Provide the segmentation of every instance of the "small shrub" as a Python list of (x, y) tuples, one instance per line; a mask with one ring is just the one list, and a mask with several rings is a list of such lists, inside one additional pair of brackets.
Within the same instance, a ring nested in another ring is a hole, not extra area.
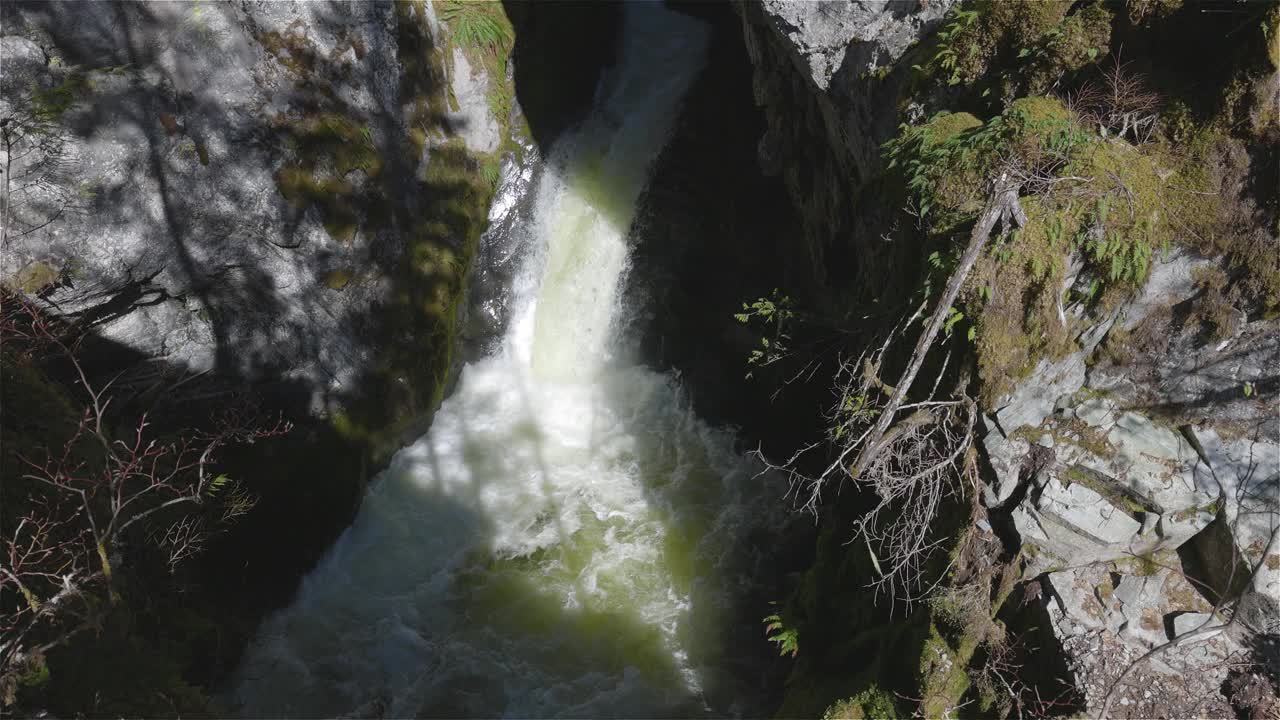
[[(751, 351), (747, 359), (747, 364), (751, 366), (763, 367), (782, 360), (790, 354), (790, 326), (795, 317), (792, 298), (774, 289), (770, 296), (758, 298), (751, 303), (742, 303), (742, 312), (734, 315), (735, 320), (743, 324), (754, 324), (760, 326), (760, 346)], [(746, 378), (752, 377), (752, 373), (748, 371)]]
[(1070, 106), (1084, 124), (1091, 129), (1097, 129), (1104, 135), (1110, 134), (1122, 138), (1131, 137), (1135, 143), (1144, 143), (1150, 140), (1156, 127), (1159, 109), (1162, 103), (1160, 95), (1150, 89), (1144, 75), (1134, 71), (1117, 57), (1099, 80), (1092, 80), (1083, 84), (1079, 90), (1067, 96)]
[[(1104, 57), (1109, 52), (1112, 14), (1102, 3), (1096, 2), (1077, 6), (1070, 0), (1042, 0), (1038, 2), (1006, 2), (1002, 0), (978, 0), (962, 10), (957, 9), (934, 37), (925, 62), (915, 68), (925, 78), (934, 78), (952, 86), (992, 81), (1001, 92), (992, 100), (1045, 92), (1066, 74), (1080, 69)], [(992, 71), (1003, 67), (1003, 72)]]
[(851, 697), (832, 704), (823, 714), (823, 720), (880, 720), (897, 718), (899, 715), (894, 696), (873, 685)]

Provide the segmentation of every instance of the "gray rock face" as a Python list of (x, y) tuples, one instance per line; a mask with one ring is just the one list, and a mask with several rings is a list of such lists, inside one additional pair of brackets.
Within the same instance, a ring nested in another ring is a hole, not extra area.
[[(904, 76), (902, 63), (895, 63), (924, 33), (939, 24), (956, 0), (839, 0), (816, 2), (777, 0), (758, 0), (735, 5), (742, 17), (744, 38), (754, 69), (753, 88), (756, 101), (764, 110), (768, 125), (757, 152), (764, 172), (782, 176), (804, 222), (811, 273), (820, 281), (827, 279), (827, 248), (848, 240), (850, 231), (868, 209), (851, 207), (856, 190), (879, 169), (879, 144), (890, 137), (898, 125), (896, 98)], [(869, 254), (878, 248), (859, 248)]]
[[(1263, 634), (1274, 638), (1280, 627), (1280, 554), (1270, 541), (1280, 524), (1280, 430), (1275, 375), (1278, 332), (1275, 320), (1247, 323), (1226, 341), (1206, 340), (1198, 327), (1176, 325), (1174, 307), (1191, 305), (1198, 293), (1192, 271), (1210, 261), (1179, 254), (1154, 264), (1146, 284), (1130, 301), (1100, 317), (1075, 316), (1086, 324), (1078, 339), (1082, 350), (1056, 363), (1044, 362), (997, 404), (982, 442), (993, 472), (982, 495), (988, 507), (1009, 513), (1029, 562), (1023, 577), (1039, 577), (1052, 592), (1047, 608), (1051, 627), (1091, 713), (1098, 713), (1119, 671), (1154, 648), (1185, 635), (1176, 646), (1145, 662), (1117, 692), (1113, 713), (1129, 717), (1231, 715), (1220, 692), (1229, 664), (1245, 656)], [(1112, 342), (1110, 358), (1086, 366), (1085, 360), (1101, 342)], [(1207, 596), (1233, 598), (1221, 616), (1214, 616)], [(1146, 338), (1127, 348), (1116, 339)]]
[(907, 48), (919, 38), (924, 28), (943, 17), (953, 3), (912, 0), (821, 0), (814, 2), (799, 2), (795, 0), (761, 0), (760, 4), (779, 36), (786, 41), (799, 67), (804, 70), (819, 90), (828, 90), (837, 71), (856, 75), (886, 67), (899, 58)]
[(1027, 426), (1034, 427), (1039, 425), (1052, 413), (1059, 398), (1075, 393), (1083, 386), (1085, 379), (1085, 351), (1079, 351), (1057, 362), (1042, 360), (1027, 382), (1019, 384), (1011, 395), (996, 413), (1000, 426), (1008, 432)]
[(1018, 436), (1007, 436), (992, 422), (984, 417), (983, 422), (986, 433), (982, 441), (994, 476), (983, 488), (984, 503), (990, 508), (995, 508), (1005, 504), (1013, 495), (1021, 482), (1024, 471), (1034, 459), (1030, 455), (1031, 445), (1025, 438)]
[(1145, 320), (1172, 304), (1190, 297), (1195, 293), (1194, 271), (1198, 268), (1211, 266), (1212, 262), (1202, 258), (1197, 258), (1184, 251), (1176, 251), (1167, 258), (1159, 257), (1154, 260), (1146, 281), (1139, 293), (1124, 306), (1116, 326), (1125, 331), (1130, 331)]
[[(1237, 330), (1226, 339), (1208, 338), (1196, 323), (1179, 323), (1174, 309), (1194, 302), (1198, 295), (1192, 272), (1213, 265), (1211, 261), (1181, 252), (1154, 262), (1148, 279), (1141, 292), (1122, 307), (1115, 325), (1119, 332), (1152, 338), (1142, 345), (1124, 348), (1130, 355), (1122, 362), (1103, 361), (1089, 368), (1087, 385), (1107, 392), (1124, 404), (1147, 407), (1169, 414), (1179, 415), (1198, 424), (1205, 421), (1253, 424), (1268, 420), (1274, 422), (1280, 407), (1276, 370), (1280, 365), (1280, 324), (1275, 320), (1242, 320)], [(1280, 435), (1280, 428), (1272, 424), (1271, 437)]]
[(455, 47), (452, 52), (452, 74), (450, 78), (451, 89), (460, 109), (450, 115), (449, 121), (469, 149), (476, 152), (490, 153), (496, 151), (501, 141), (499, 125), (489, 109), (487, 97), (490, 79), (483, 68), (473, 68), (462, 49)]
[[(28, 191), (0, 257), (0, 279), (42, 296), (56, 311), (91, 318), (101, 336), (192, 371), (215, 369), (245, 377), (291, 380), (310, 394), (317, 411), (346, 394), (376, 354), (367, 332), (392, 288), (388, 272), (404, 249), (396, 212), (372, 212), (362, 199), (377, 196), (394, 210), (410, 211), (414, 203), (413, 165), (427, 162), (405, 150), (407, 97), (402, 97), (396, 9), (389, 3), (243, 1), (239, 3), (155, 2), (147, 3), (5, 4), (3, 115), (19, 115), (53, 105), (55, 153), (27, 158), (28, 169), (44, 177)], [(309, 158), (326, 133), (339, 133), (348, 147), (366, 144), (382, 165), (376, 181), (373, 161), (333, 154)], [(496, 124), (484, 113), (467, 107), (467, 144), (495, 148)], [(463, 73), (472, 84), (486, 80)]]

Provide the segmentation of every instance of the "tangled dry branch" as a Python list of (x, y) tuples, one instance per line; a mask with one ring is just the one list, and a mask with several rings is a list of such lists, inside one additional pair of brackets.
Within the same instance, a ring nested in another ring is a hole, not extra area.
[(1007, 228), (1027, 222), (1018, 201), (1019, 182), (1006, 170), (993, 185), (986, 206), (975, 223), (967, 247), (930, 316), (896, 384), (885, 383), (881, 375), (888, 356), (926, 310), (924, 304), (888, 334), (880, 346), (840, 363), (835, 385), (836, 401), (829, 414), (829, 438), (836, 457), (813, 477), (797, 470), (801, 457), (818, 446), (805, 447), (785, 463), (769, 466), (789, 473), (799, 505), (815, 513), (825, 490), (848, 479), (874, 492), (877, 502), (855, 523), (852, 541), (864, 544), (877, 573), (871, 585), (894, 601), (913, 602), (927, 595), (931, 587), (924, 567), (947, 538), (936, 526), (943, 500), (959, 491), (962, 478), (977, 484), (973, 445), (976, 403), (964, 393), (968, 378), (962, 373), (960, 381), (943, 395), (939, 391), (951, 357), (946, 354), (928, 390), (907, 402), (927, 355), (935, 345), (962, 285), (998, 222)]
[(57, 322), (20, 296), (0, 295), (0, 341), (7, 358), (13, 363), (61, 361), (86, 402), (65, 441), (41, 448), (17, 448), (20, 477), (10, 479), (8, 515), (0, 519), (0, 692), (34, 659), (78, 634), (98, 626), (118, 597), (113, 578), (136, 540), (150, 539), (172, 566), (198, 552), (217, 524), (248, 511), (255, 499), (248, 490), (212, 470), (218, 450), (232, 443), (250, 443), (290, 431), (290, 424), (281, 420), (265, 425), (250, 407), (228, 409), (205, 428), (156, 428), (144, 412), (135, 422), (113, 405), (112, 382), (95, 383), (80, 358), (80, 337), (75, 328)]
[(1108, 69), (1104, 71), (1101, 80), (1087, 82), (1076, 91), (1065, 96), (1066, 105), (1088, 126), (1095, 128), (1104, 136), (1109, 133), (1119, 138), (1131, 138), (1134, 143), (1141, 144), (1149, 141), (1155, 129), (1162, 100), (1160, 95), (1150, 90), (1145, 77), (1131, 68), (1117, 56)]

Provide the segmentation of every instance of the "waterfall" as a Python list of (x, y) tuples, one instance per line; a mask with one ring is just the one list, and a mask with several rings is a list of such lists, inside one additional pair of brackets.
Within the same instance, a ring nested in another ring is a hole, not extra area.
[[(622, 313), (619, 288), (627, 269), (627, 233), (650, 167), (671, 129), (680, 100), (702, 64), (708, 35), (704, 24), (653, 3), (629, 3), (619, 62), (602, 82), (595, 112), (548, 154), (528, 230), (534, 242), (513, 285), (512, 317), (499, 346), (487, 357), (466, 366), (427, 434), (399, 452), (371, 488), (355, 521), (303, 583), (294, 604), (268, 618), (247, 651), (225, 700), (245, 716), (684, 716), (749, 712), (740, 700), (760, 687), (724, 643), (731, 604), (753, 587), (752, 572), (780, 518), (778, 482), (734, 451), (732, 433), (707, 426), (692, 413), (674, 378), (639, 365), (615, 331)], [(735, 629), (758, 637), (759, 625)]]

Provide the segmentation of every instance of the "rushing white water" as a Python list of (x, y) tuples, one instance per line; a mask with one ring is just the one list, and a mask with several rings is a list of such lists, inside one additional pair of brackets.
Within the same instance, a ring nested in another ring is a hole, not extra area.
[(669, 131), (680, 99), (703, 62), (705, 31), (701, 24), (652, 2), (627, 5), (620, 62), (602, 85), (596, 113), (553, 152), (536, 197), (533, 233), (538, 245), (515, 284), (514, 316), (499, 351), (465, 368), (454, 393), (441, 407), (428, 434), (398, 453), (368, 494), (354, 523), (303, 583), (294, 605), (268, 619), (247, 652), (228, 699), (243, 715), (262, 716), (652, 716), (734, 712), (731, 699), (752, 677), (734, 683), (724, 642), (726, 608), (751, 587), (748, 534), (770, 523), (779, 492), (733, 449), (731, 434), (708, 427), (692, 414), (674, 379), (636, 364), (614, 335), (627, 259), (626, 235), (648, 170)]

